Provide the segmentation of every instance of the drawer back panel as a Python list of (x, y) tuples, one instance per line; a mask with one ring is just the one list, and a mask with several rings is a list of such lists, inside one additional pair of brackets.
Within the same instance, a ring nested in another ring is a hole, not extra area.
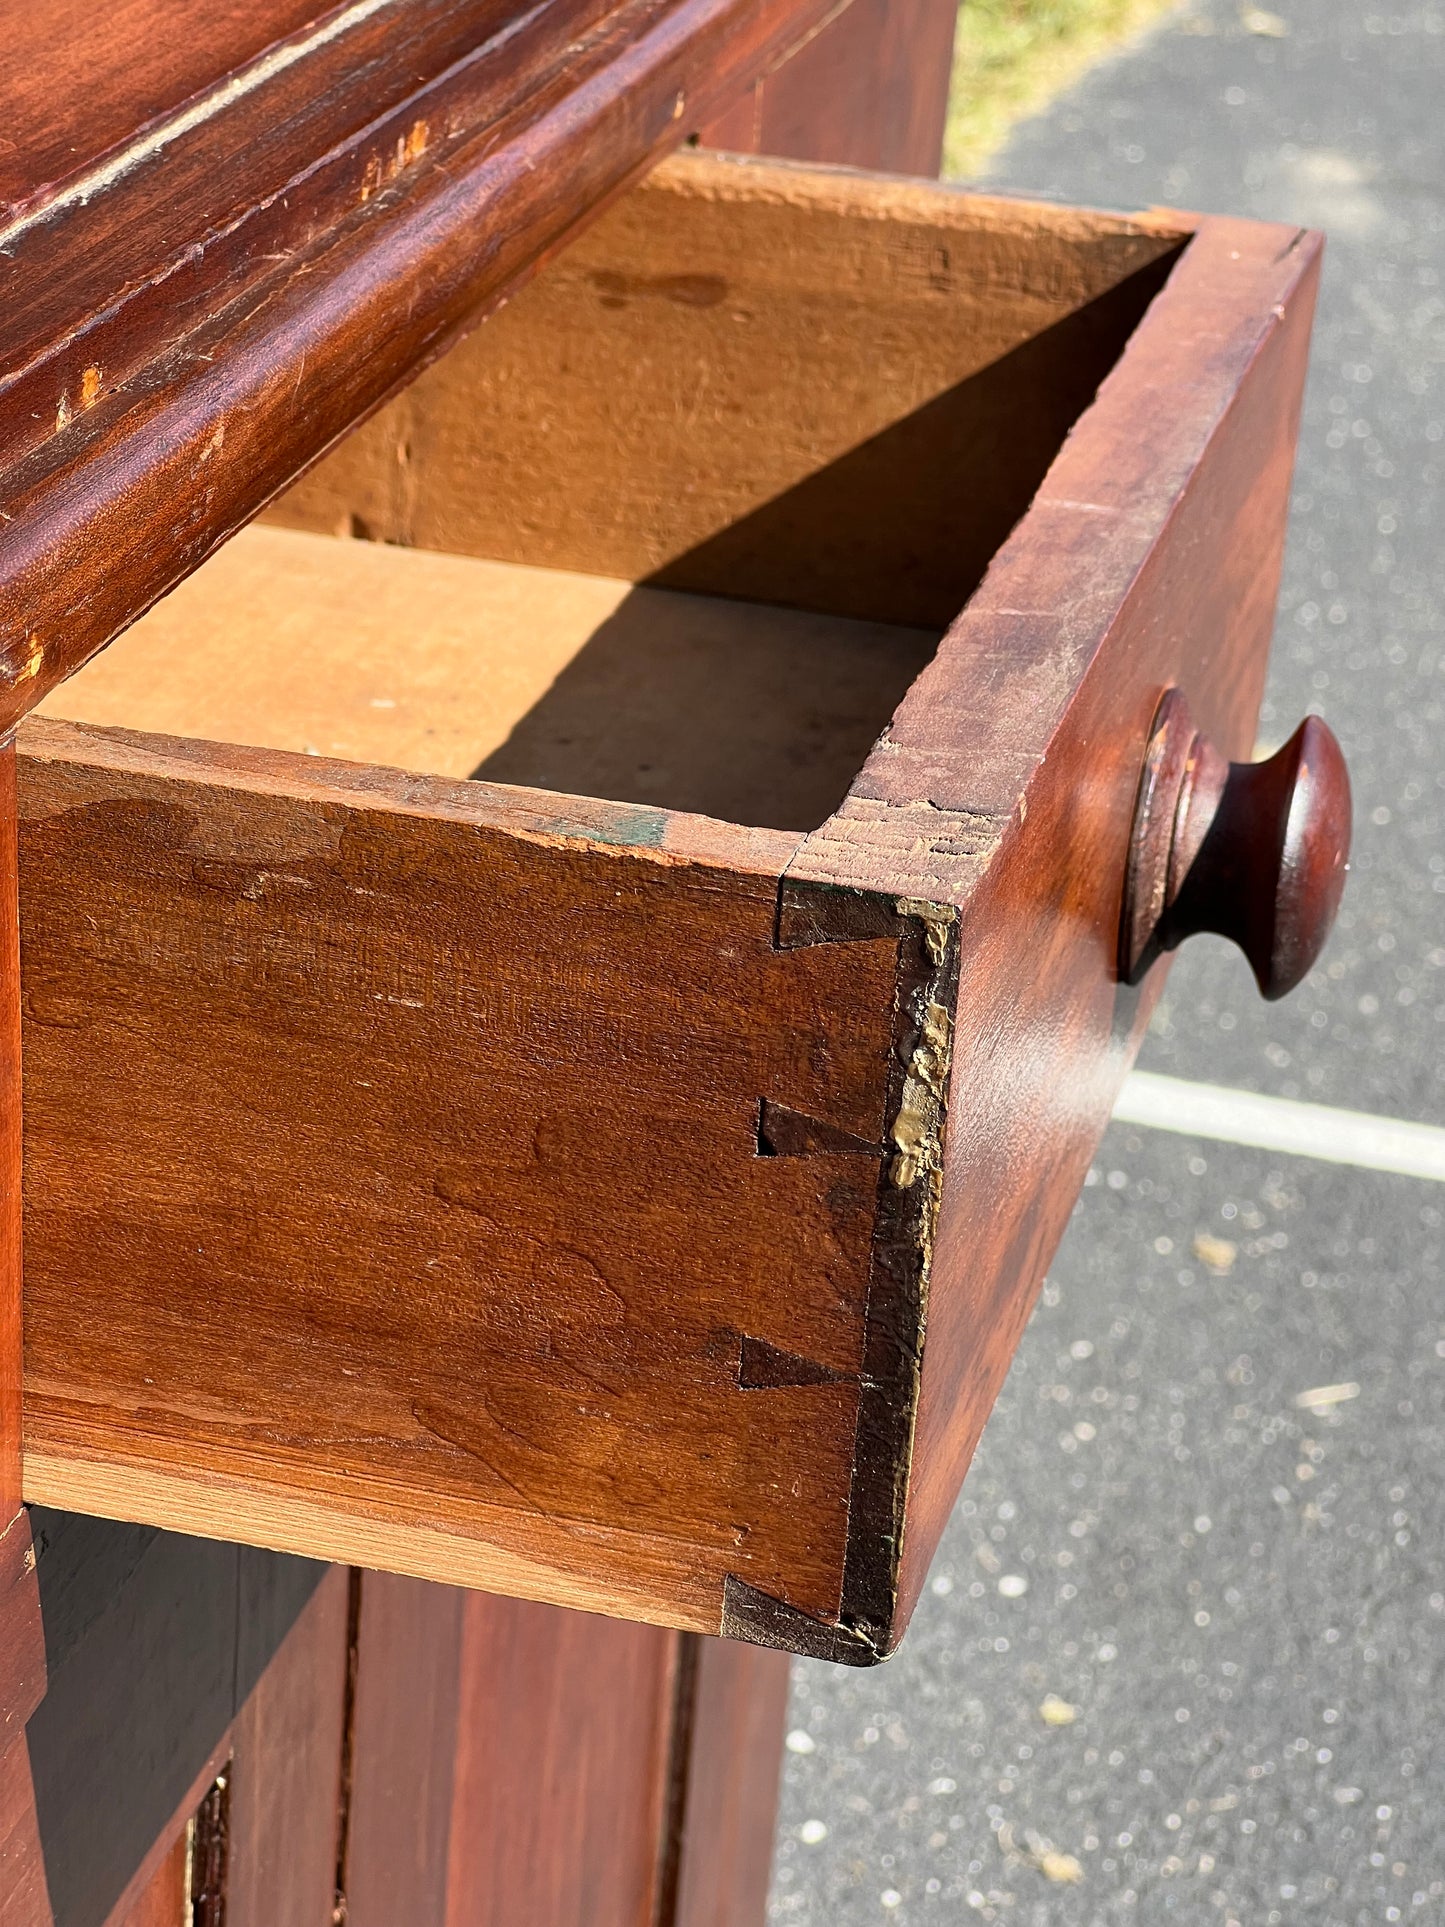
[(695, 156), (663, 167), (548, 267), (519, 296), (323, 462), (268, 513), (289, 525), (938, 629), (955, 617), (1169, 272), (1184, 237), (1165, 222), (985, 200), (906, 182)]

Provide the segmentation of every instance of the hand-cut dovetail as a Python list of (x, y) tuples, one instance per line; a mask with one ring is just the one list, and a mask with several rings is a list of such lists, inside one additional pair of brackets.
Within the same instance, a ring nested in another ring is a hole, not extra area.
[(739, 1389), (764, 1390), (798, 1386), (855, 1382), (856, 1375), (791, 1352), (763, 1340), (744, 1334), (741, 1339), (738, 1379)]
[(898, 938), (901, 918), (896, 898), (867, 890), (805, 880), (796, 883), (785, 879), (779, 889), (775, 949), (788, 950), (817, 944)]
[(764, 1097), (760, 1102), (757, 1131), (757, 1152), (759, 1156), (821, 1156), (859, 1155), (878, 1158), (883, 1155), (883, 1146), (832, 1124)]
[(720, 1635), (795, 1653), (858, 1666), (873, 1666), (888, 1657), (888, 1648), (875, 1644), (862, 1629), (846, 1624), (832, 1624), (814, 1617), (728, 1573), (724, 1581)]

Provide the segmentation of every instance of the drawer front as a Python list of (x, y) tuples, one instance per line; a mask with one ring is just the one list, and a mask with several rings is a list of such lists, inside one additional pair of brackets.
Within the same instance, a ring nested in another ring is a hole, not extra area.
[[(857, 1383), (895, 964), (886, 940), (853, 953), (774, 950), (777, 872), (750, 873), (747, 832), (656, 845), (656, 813), (594, 805), (591, 824), (566, 823), (543, 795), (533, 834), (489, 820), (483, 785), (358, 778), (348, 767), (234, 751), (183, 757), (46, 722), (27, 732), (24, 802), (30, 1299), (28, 1305), (30, 1486), (92, 1509), (168, 1517), (223, 1536), (238, 1523), (289, 1548), (716, 1628), (724, 1577), (734, 1571), (822, 1616), (837, 1610)], [(852, 1154), (759, 1156), (759, 1119), (824, 1119)], [(188, 1488), (198, 1457), (213, 1486)]]
[[(22, 731), (22, 902), (26, 1004), (26, 1484), (32, 1498), (872, 1663), (895, 1645), (1158, 986), (1118, 983), (1120, 905), (1143, 751), (1161, 691), (1177, 683), (1223, 749), (1247, 754), (1268, 645), (1317, 260), (1316, 238), (1240, 222), (1110, 217), (982, 202), (943, 189), (701, 159), (668, 167), (464, 349), (333, 456), (278, 512), (291, 523), (570, 571), (608, 568), (676, 592), (753, 596), (897, 625), (955, 620), (830, 818), (811, 833), (48, 720)], [(618, 395), (619, 342), (639, 376)]]

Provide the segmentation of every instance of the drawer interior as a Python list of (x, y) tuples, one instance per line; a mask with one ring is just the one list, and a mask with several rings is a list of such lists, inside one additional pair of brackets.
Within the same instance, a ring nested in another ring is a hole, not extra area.
[(915, 184), (692, 155), (659, 170), (281, 500), (43, 706), (53, 716), (491, 780), (806, 832), (827, 818), (1034, 491), (1167, 274), (1183, 237), (1157, 221), (979, 199)]
[(612, 578), (252, 526), (240, 535), (118, 643), (47, 700), (41, 713), (94, 724), (123, 726), (682, 810), (770, 828), (806, 831), (833, 810), (887, 718), (935, 646), (930, 632), (644, 586)]
[(895, 1644), (1150, 1004), (1115, 980), (1118, 898), (1145, 734), (1162, 686), (1188, 686), (1231, 749), (1247, 742), (1269, 631), (1317, 252), (1308, 238), (1247, 223), (1104, 215), (978, 199), (938, 187), (702, 157), (670, 165), (613, 209), (58, 694), (39, 721), (18, 742), (26, 1151), (24, 1486), (29, 1499), (872, 1663)]

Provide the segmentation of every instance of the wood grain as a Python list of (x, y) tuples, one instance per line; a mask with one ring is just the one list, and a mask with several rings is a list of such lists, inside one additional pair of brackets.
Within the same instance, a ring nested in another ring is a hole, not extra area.
[(22, 1243), (23, 1144), (21, 1121), (21, 1046), (16, 785), (14, 738), (0, 745), (0, 1918), (16, 1927), (51, 1927), (34, 1783), (24, 1727), (45, 1693), (48, 1672), (30, 1519), (22, 1504)]
[(702, 131), (707, 147), (915, 175), (937, 176), (941, 165), (957, 8), (952, 0), (853, 0), (754, 85), (742, 99)]
[[(982, 581), (829, 819), (806, 837), (630, 804), (52, 723), (27, 725), (22, 789), (27, 1051), (27, 1490), (109, 1511), (870, 1664), (893, 1646), (1150, 1003), (1115, 984), (1114, 942), (1140, 757), (1162, 685), (1178, 680), (1222, 746), (1248, 742), (1268, 633), (1318, 243), (1309, 235), (1240, 223), (1084, 216), (982, 204), (949, 191), (702, 160), (669, 170), (566, 259), (485, 333), (508, 381), (472, 346), (415, 392), (407, 427), (381, 419), (284, 505), (294, 520), (553, 567), (599, 566), (693, 595), (708, 585), (838, 604), (909, 622)], [(988, 511), (1025, 480), (1033, 501), (996, 553), (985, 544), (954, 499), (937, 516), (914, 571), (889, 571), (887, 545), (829, 591), (818, 476), (898, 472), (894, 432), (984, 376), (1026, 411), (1053, 370), (1027, 461), (988, 496), (984, 437), (970, 475)], [(789, 352), (745, 412), (732, 313), (788, 316)], [(954, 361), (868, 385), (868, 344), (921, 346), (942, 314)], [(759, 268), (733, 309), (671, 279), (684, 259), (710, 275), (724, 244)], [(528, 458), (546, 409), (503, 394), (544, 392), (588, 459), (555, 476)], [(838, 367), (800, 350), (830, 260)], [(720, 411), (699, 436), (680, 370), (716, 372)], [(612, 373), (622, 343), (650, 373), (619, 410)], [(485, 468), (492, 439), (513, 450), (511, 499)], [(566, 339), (581, 371), (571, 389), (542, 380)], [(1081, 314), (1103, 387), (1077, 381)], [(598, 512), (569, 526), (566, 481)], [(513, 747), (556, 688), (510, 724)], [(483, 422), (482, 447), (448, 424)]]
[(931, 632), (633, 585), (623, 580), (256, 526), (247, 530), (41, 705), (42, 715), (378, 763), (414, 771), (522, 785), (802, 832), (821, 822), (840, 802), (867, 751), (937, 643)]
[[(1204, 727), (1236, 759), (1250, 751), (1271, 632), (1320, 245), (1317, 236), (1213, 220), (1204, 225), (1083, 426), (1063, 452), (1028, 521), (907, 701), (844, 811), (799, 857), (804, 873), (837, 875), (832, 858), (851, 842), (850, 877), (891, 865), (919, 794), (938, 805), (937, 828), (922, 865), (913, 842), (906, 862), (920, 892), (945, 894), (962, 912), (959, 1004), (943, 1187), (900, 1577), (899, 1627), (909, 1612), (1035, 1294), (1163, 980), (1159, 972), (1138, 991), (1117, 984), (1115, 957), (1126, 852), (1143, 749), (1162, 688), (1183, 685)], [(1041, 673), (999, 684), (993, 668), (1028, 650)], [(1190, 354), (1182, 367), (1176, 341), (1187, 328)]]
[(1165, 275), (1185, 233), (1176, 217), (1097, 215), (895, 181), (695, 155), (667, 163), (577, 241), (503, 311), (319, 466), (267, 516), (309, 530), (635, 580), (942, 631), (972, 592)]
[(344, 1885), (347, 1922), (368, 1927), (404, 1919), (410, 1927), (461, 1927), (525, 1919), (566, 1927), (758, 1927), (765, 1904), (788, 1666), (783, 1656), (690, 1635), (383, 1575), (360, 1577), (354, 1760)]
[(46, 1654), (36, 1574), (36, 1559), (28, 1513), (22, 1507), (0, 1537), (0, 1751), (7, 1750), (22, 1737), (25, 1725), (44, 1696), (46, 1681)]
[(462, 1719), (491, 1718), (491, 1705), (465, 1706), (460, 1691), (466, 1596), (456, 1589), (392, 1575), (368, 1574), (361, 1579), (347, 1848), (340, 1881), (348, 1927), (445, 1927), (458, 1734)]
[[(230, 1774), (230, 1849), (224, 1927), (333, 1927), (341, 1802), (341, 1772), (348, 1677), (349, 1573), (336, 1566), (325, 1575), (241, 1707), (233, 1726)], [(243, 1590), (241, 1626), (254, 1634), (272, 1596), (252, 1562), (245, 1571), (252, 1583)]]
[[(0, 745), (0, 1532), (10, 1533), (21, 1503), (22, 1369), (22, 1099), (18, 877), (15, 749), (13, 739)], [(8, 1711), (0, 1698), (0, 1721)]]
[(0, 1751), (0, 1917), (8, 1927), (55, 1927), (47, 1886), (32, 1767), (24, 1734)]
[(788, 1698), (789, 1665), (785, 1655), (737, 1642), (691, 1636), (695, 1649), (694, 1695), (687, 1737), (686, 1768), (675, 1847), (675, 1882), (672, 1914), (664, 1916), (668, 1927), (756, 1927), (765, 1919)]
[(549, 1607), (472, 1595), (464, 1603), (448, 1876), (447, 1927), (468, 1927), (479, 1921), (539, 1920), (553, 1927), (653, 1927), (656, 1912), (678, 1649), (685, 1636)]
[[(23, 180), (18, 200), (40, 199), (0, 229), (8, 294), (0, 366), (12, 371), (0, 396), (0, 441), (9, 521), (0, 584), (0, 725), (12, 721), (194, 567), (334, 440), (481, 316), (596, 209), (806, 33), (825, 8), (823, 0), (552, 0), (520, 19), (499, 0), (411, 0), (401, 7), (357, 7), (235, 69), (62, 185)], [(106, 67), (127, 66), (131, 48), (122, 19), (106, 43)], [(49, 6), (46, 23), (59, 35), (66, 10)]]
[[(877, 1157), (759, 1157), (756, 1132), (763, 1094), (878, 1144), (887, 1078), (896, 942), (780, 953), (772, 946), (779, 866), (764, 834), (670, 815), (238, 750), (222, 752), (37, 724), (27, 737), (27, 1002), (33, 1024), (29, 1450), (33, 1491), (77, 1490), (52, 1468), (71, 1458), (185, 1480), (201, 1445), (213, 1526), (242, 1531), (230, 1495), (261, 1491), (392, 1527), (452, 1531), (463, 1557), (498, 1548), (507, 1585), (715, 1626), (726, 1571), (827, 1614), (836, 1596)], [(826, 1370), (758, 1394), (738, 1384), (745, 1336)], [(780, 1486), (778, 1457), (801, 1424), (814, 1459)], [(170, 1310), (185, 1298), (210, 1336), (178, 1348)], [(132, 1284), (87, 1260), (100, 1221)], [(108, 902), (95, 924), (71, 916), (77, 886)], [(295, 1545), (281, 1506), (264, 1533), (270, 1544)], [(88, 1269), (106, 1315), (79, 1316)], [(240, 1113), (219, 1094), (251, 1085), (259, 1099)], [(557, 905), (554, 937), (539, 943), (538, 906)], [(485, 1395), (461, 1362), (487, 1358)]]
[[(203, 35), (185, 29), (195, 23), (181, 0), (125, 0), (102, 15), (71, 0), (49, 0), (18, 12), (7, 34), (7, 60), (0, 74), (0, 120), (9, 130), (0, 163), (0, 216), (11, 219), (42, 207), (67, 181), (125, 143), (141, 127), (175, 110), (227, 72), (246, 63), (314, 17), (307, 0), (255, 0), (211, 8)], [(57, 87), (54, 63), (62, 50), (86, 78), (84, 87)]]

